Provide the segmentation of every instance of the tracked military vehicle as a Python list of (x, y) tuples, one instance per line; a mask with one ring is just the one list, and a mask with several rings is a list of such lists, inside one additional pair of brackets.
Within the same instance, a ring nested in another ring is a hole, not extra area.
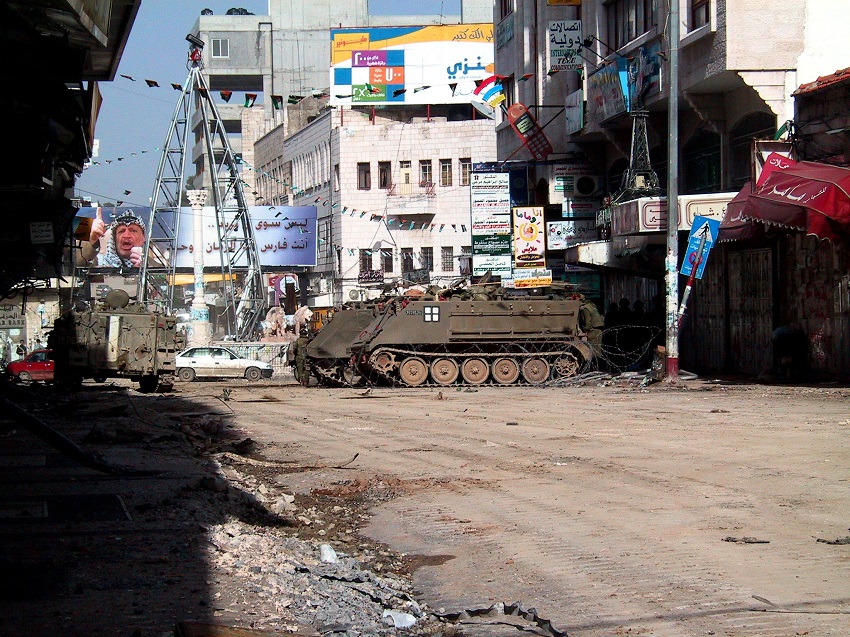
[(177, 334), (176, 317), (150, 311), (142, 305), (130, 302), (127, 294), (121, 290), (112, 290), (97, 307), (68, 311), (57, 319), (48, 340), (48, 347), (54, 351), (55, 363), (55, 376), (57, 383), (69, 386), (77, 385), (87, 378), (102, 382), (109, 378), (128, 378), (139, 383), (140, 390), (146, 392), (170, 388), (173, 384), (176, 353), (182, 344)]
[[(583, 300), (556, 293), (536, 296), (517, 295), (497, 286), (475, 286), (468, 288), (451, 288), (416, 298), (401, 296), (380, 300), (351, 318), (352, 324), (337, 327), (337, 334), (356, 334), (346, 347), (347, 360), (337, 355), (334, 363), (339, 372), (334, 378), (352, 384), (372, 382), (414, 387), (418, 386), (541, 384), (555, 378), (569, 377), (579, 373), (593, 360), (594, 350), (581, 325)], [(317, 359), (313, 340), (307, 347), (307, 363), (311, 371), (327, 368), (328, 360)], [(334, 317), (329, 326), (340, 318), (346, 322), (345, 311)], [(336, 353), (341, 354), (342, 343), (341, 339), (335, 341)], [(371, 319), (363, 326), (365, 312), (371, 313)], [(321, 382), (323, 374), (315, 373)]]

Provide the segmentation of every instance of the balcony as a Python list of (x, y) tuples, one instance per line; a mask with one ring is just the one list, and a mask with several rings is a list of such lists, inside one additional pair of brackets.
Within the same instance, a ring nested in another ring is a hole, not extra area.
[(434, 182), (420, 182), (417, 186), (411, 183), (402, 183), (400, 184), (394, 183), (386, 189), (388, 197), (398, 197), (402, 196), (409, 197), (436, 197), (436, 188)]

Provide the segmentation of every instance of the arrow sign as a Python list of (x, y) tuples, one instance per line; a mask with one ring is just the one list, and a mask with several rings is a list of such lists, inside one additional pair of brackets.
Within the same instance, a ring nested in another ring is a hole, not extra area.
[(709, 253), (719, 233), (720, 220), (701, 216), (695, 216), (688, 239), (688, 247), (681, 266), (680, 273), (690, 277), (695, 270), (695, 278), (701, 279)]

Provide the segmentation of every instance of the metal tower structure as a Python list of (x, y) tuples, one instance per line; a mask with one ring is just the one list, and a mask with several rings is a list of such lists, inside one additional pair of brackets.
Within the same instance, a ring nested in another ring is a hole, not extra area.
[(187, 195), (186, 156), (193, 146), (192, 119), (199, 120), (211, 181), (211, 203), (215, 210), (229, 337), (249, 341), (262, 316), (265, 302), (264, 285), (257, 247), (235, 156), (230, 145), (225, 128), (202, 71), (202, 41), (191, 35), (186, 38), (191, 43), (188, 63), (189, 73), (178, 100), (162, 152), (151, 202), (151, 219), (139, 280), (139, 300), (170, 313), (174, 306), (174, 286), (181, 208)]

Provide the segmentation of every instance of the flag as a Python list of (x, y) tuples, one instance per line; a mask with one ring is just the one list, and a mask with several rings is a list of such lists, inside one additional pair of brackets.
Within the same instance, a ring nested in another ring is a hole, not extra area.
[(116, 204), (119, 208), (124, 202), (123, 200), (118, 200), (116, 203)]
[(230, 100), (232, 96), (232, 91), (220, 91), (220, 96), (222, 100), (227, 104)]
[(123, 75), (122, 73), (121, 77), (125, 78), (131, 81), (136, 81), (136, 79), (128, 75)]
[(405, 93), (407, 89), (397, 89), (393, 91), (393, 97), (397, 97)]
[(527, 73), (525, 74), (518, 80), (523, 82), (528, 80), (529, 79), (535, 75), (532, 73)]
[(462, 232), (466, 232), (467, 230), (466, 225), (462, 224), (461, 223), (461, 228)]
[(257, 97), (257, 94), (246, 93), (245, 98), (244, 107), (249, 108), (253, 106)]
[(272, 105), (275, 110), (281, 110), (283, 103), (283, 96), (279, 95), (271, 95)]
[(449, 86), (452, 92), (452, 96), (456, 95), (455, 94), (456, 89), (458, 85), (457, 83), (450, 83)]
[(124, 193), (123, 193), (125, 196), (131, 194), (132, 191), (128, 190), (124, 190)]
[(195, 90), (203, 97), (208, 97), (208, 92), (206, 88), (202, 87), (199, 87)]
[(171, 85), (174, 90), (181, 91), (183, 90), (182, 85), (174, 83), (171, 83)]
[(439, 231), (440, 232), (442, 232), (445, 226), (445, 224), (440, 224)]
[(153, 80), (145, 79), (145, 81), (148, 87), (159, 87), (159, 83)]
[(452, 229), (456, 232), (457, 232), (457, 229), (456, 224), (451, 224)]
[(335, 97), (338, 99), (342, 99), (351, 98), (352, 96), (351, 94), (347, 95), (337, 94)]
[(289, 95), (288, 98), (288, 103), (291, 104), (296, 104), (302, 100), (304, 96), (293, 95)]
[(558, 69), (551, 69), (547, 72), (547, 76), (551, 77), (551, 76), (555, 74), (560, 70)]
[(414, 89), (414, 93), (418, 93), (419, 92), (430, 88), (431, 87), (427, 85), (415, 88)]

